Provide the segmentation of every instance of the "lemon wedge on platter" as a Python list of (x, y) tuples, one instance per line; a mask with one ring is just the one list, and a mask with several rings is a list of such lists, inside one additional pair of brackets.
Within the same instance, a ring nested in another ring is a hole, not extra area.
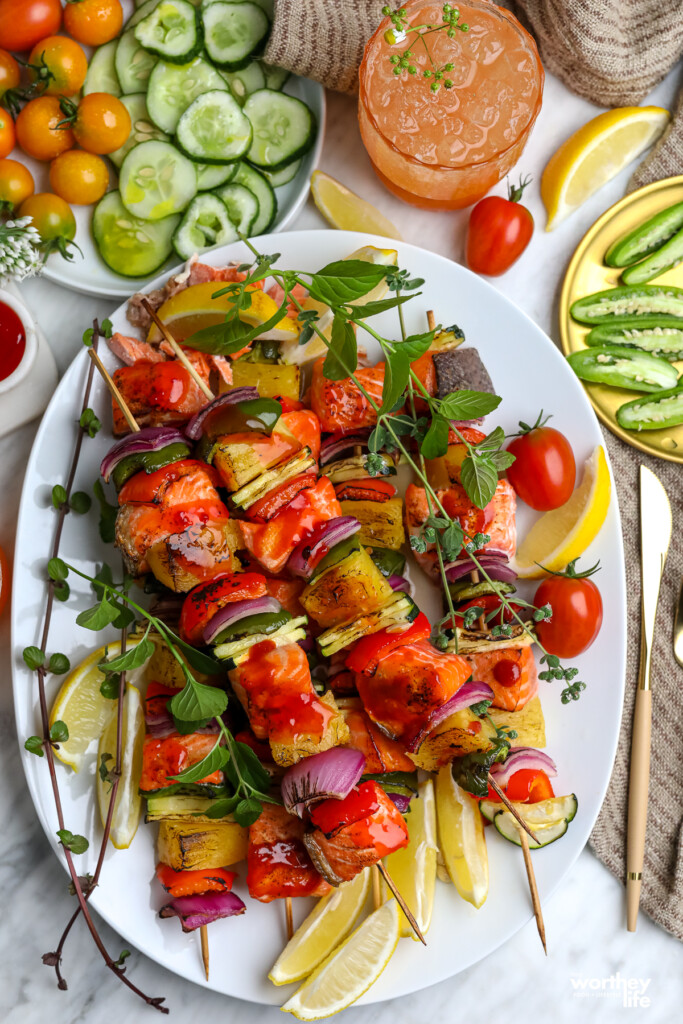
[[(127, 849), (133, 840), (139, 824), (142, 806), (142, 799), (138, 791), (142, 768), (142, 761), (145, 732), (145, 723), (141, 693), (135, 686), (126, 685), (124, 697), (122, 739), (121, 774), (111, 823), (110, 840), (116, 849)], [(105, 773), (114, 769), (115, 763), (117, 732), (117, 714), (113, 713), (101, 737), (98, 747), (98, 769), (96, 777), (96, 790), (101, 822), (104, 827), (107, 818), (112, 787), (110, 781), (103, 777), (99, 770), (102, 765)]]
[(488, 858), (482, 817), (480, 813), (478, 800), (459, 786), (454, 780), (450, 765), (445, 765), (439, 771), (436, 782), (436, 802), (439, 843), (447, 871), (460, 896), (476, 908), (480, 908), (487, 899), (489, 884)]
[(331, 176), (317, 169), (311, 176), (311, 194), (318, 209), (325, 218), (334, 228), (369, 233), (399, 240), (403, 239), (398, 230), (379, 210)]
[[(165, 301), (158, 310), (158, 316), (166, 325), (176, 340), (182, 341), (201, 329), (222, 324), (234, 304), (231, 296), (227, 293), (216, 297), (216, 293), (225, 288), (225, 282), (209, 281), (190, 286)], [(246, 309), (240, 311), (239, 316), (243, 322), (253, 327), (263, 324), (277, 312), (278, 304), (260, 288), (254, 287), (249, 289), (251, 296), (251, 305)], [(295, 345), (299, 334), (299, 326), (295, 320), (285, 316), (270, 330), (264, 333), (263, 338), (267, 340), (281, 341), (294, 340)], [(156, 324), (151, 324), (146, 341), (155, 342), (161, 341), (161, 334)]]
[[(418, 798), (411, 801), (409, 820), (409, 842), (407, 846), (392, 853), (385, 861), (388, 872), (415, 918), (423, 935), (428, 931), (431, 921), (435, 892), (437, 868), (436, 817), (434, 787), (431, 778), (419, 783)], [(401, 911), (401, 936), (419, 940), (404, 914)], [(385, 892), (388, 896), (386, 885)]]

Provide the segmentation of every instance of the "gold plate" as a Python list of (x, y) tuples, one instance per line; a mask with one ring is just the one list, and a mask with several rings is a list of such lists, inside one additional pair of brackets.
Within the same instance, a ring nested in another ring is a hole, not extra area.
[[(662, 180), (646, 186), (628, 195), (605, 212), (586, 233), (571, 259), (563, 284), (560, 300), (560, 327), (562, 347), (566, 355), (586, 348), (584, 338), (591, 327), (574, 322), (569, 314), (570, 304), (583, 296), (620, 285), (621, 269), (605, 266), (603, 256), (613, 242), (657, 213), (678, 202), (683, 201), (683, 175)], [(599, 419), (617, 436), (635, 448), (657, 457), (676, 462), (683, 462), (683, 424), (669, 429), (636, 432), (624, 430), (616, 421), (616, 411), (623, 404), (637, 397), (639, 392), (582, 382)], [(653, 280), (647, 284), (683, 286), (683, 263)], [(683, 360), (673, 364), (683, 374)]]

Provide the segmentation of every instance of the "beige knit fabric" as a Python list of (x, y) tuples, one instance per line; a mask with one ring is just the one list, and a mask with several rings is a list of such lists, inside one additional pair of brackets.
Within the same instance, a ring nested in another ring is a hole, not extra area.
[[(615, 474), (623, 526), (628, 593), (628, 660), (625, 703), (617, 756), (609, 789), (589, 843), (616, 878), (625, 878), (625, 839), (630, 739), (639, 657), (640, 593), (638, 466), (644, 461), (660, 478), (672, 500), (674, 532), (660, 600), (653, 661), (653, 715), (651, 779), (646, 854), (641, 907), (658, 923), (683, 941), (683, 670), (675, 662), (672, 649), (673, 617), (683, 574), (683, 466), (647, 458), (606, 432), (605, 436)], [(510, 0), (501, 4), (514, 10), (536, 37), (545, 67), (564, 81), (570, 89), (600, 105), (638, 104), (683, 54), (683, 0)], [(317, 80), (336, 91), (353, 92), (357, 89), (357, 72), (365, 42), (382, 18), (381, 11), (387, 0), (276, 0), (275, 21), (265, 59)], [(631, 188), (683, 171), (683, 110), (632, 178)], [(611, 686), (611, 679), (590, 681), (593, 686)]]

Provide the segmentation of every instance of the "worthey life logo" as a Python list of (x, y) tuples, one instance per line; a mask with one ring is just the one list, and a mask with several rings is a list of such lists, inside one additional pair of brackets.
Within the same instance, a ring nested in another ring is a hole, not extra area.
[(573, 991), (573, 996), (581, 998), (619, 998), (623, 1007), (648, 1008), (651, 1004), (651, 998), (647, 991), (651, 983), (651, 979), (624, 977), (619, 972), (606, 978), (594, 978), (574, 977), (570, 978)]

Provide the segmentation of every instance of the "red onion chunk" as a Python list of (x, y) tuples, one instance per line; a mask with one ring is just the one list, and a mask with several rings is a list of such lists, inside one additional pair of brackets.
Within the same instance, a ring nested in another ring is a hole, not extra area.
[(190, 420), (185, 429), (185, 434), (192, 440), (199, 440), (202, 436), (203, 424), (207, 416), (217, 408), (259, 398), (257, 387), (247, 386), (233, 389), (218, 396), (209, 402)]
[(184, 932), (190, 932), (202, 926), (207, 925), (219, 919), (243, 914), (246, 910), (244, 902), (233, 892), (210, 892), (198, 895), (179, 897), (162, 907), (158, 915), (163, 918), (178, 917)]
[(513, 747), (503, 763), (495, 763), (491, 768), (491, 773), (495, 775), (496, 782), (503, 788), (507, 785), (512, 775), (518, 771), (527, 769), (544, 771), (547, 776), (557, 776), (557, 768), (555, 763), (549, 755), (535, 748), (525, 747)]
[(387, 581), (391, 587), (395, 592), (400, 591), (409, 594), (411, 589), (410, 582), (405, 578), (395, 574), (390, 575), (387, 580)]
[(336, 435), (332, 435), (324, 440), (321, 447), (320, 460), (320, 464), (324, 466), (344, 452), (351, 448), (358, 446), (368, 449), (368, 434), (353, 434), (343, 436)]
[(465, 429), (481, 425), (484, 421), (484, 417), (478, 417), (471, 420), (461, 421), (453, 420), (449, 421), (450, 427), (454, 430)]
[(408, 811), (412, 797), (406, 794), (391, 792), (386, 793), (393, 802), (401, 814), (406, 814)]
[(203, 639), (206, 644), (211, 643), (220, 632), (232, 623), (251, 615), (275, 613), (281, 610), (281, 605), (274, 597), (265, 596), (257, 598), (231, 603), (219, 610), (211, 619), (203, 631)]
[(336, 747), (303, 759), (289, 769), (282, 778), (281, 788), (284, 805), (289, 813), (302, 817), (311, 804), (327, 799), (344, 799), (355, 787), (362, 776), (366, 758), (360, 751), (350, 748)]
[(492, 690), (486, 683), (473, 681), (464, 684), (447, 702), (436, 709), (429, 717), (422, 728), (409, 743), (406, 748), (411, 754), (416, 752), (430, 733), (449, 716), (467, 707), (485, 700), (491, 701), (495, 697)]
[[(477, 556), (478, 561), (487, 574), (493, 579), (505, 582), (514, 582), (517, 578), (517, 574), (509, 563), (507, 557), (499, 557), (485, 552)], [(466, 576), (477, 568), (471, 559), (464, 558), (448, 564), (445, 568), (448, 581), (453, 582)]]
[(290, 572), (304, 579), (309, 579), (312, 575), (317, 564), (327, 552), (340, 542), (347, 539), (360, 530), (360, 522), (352, 516), (343, 516), (329, 520), (317, 527), (309, 536), (296, 547), (290, 556), (287, 565)]
[(163, 427), (148, 427), (127, 436), (115, 443), (101, 462), (100, 473), (104, 480), (108, 482), (111, 474), (117, 465), (125, 458), (133, 454), (157, 451), (171, 444), (182, 443), (187, 445), (187, 440), (183, 433), (176, 428), (165, 426)]

